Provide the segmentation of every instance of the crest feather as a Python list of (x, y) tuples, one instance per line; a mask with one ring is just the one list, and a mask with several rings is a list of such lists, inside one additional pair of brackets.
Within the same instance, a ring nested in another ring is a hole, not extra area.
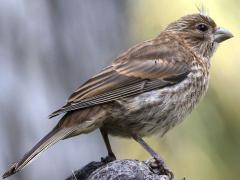
[(208, 10), (202, 1), (200, 4), (196, 5), (196, 7), (200, 15), (208, 16), (209, 15)]

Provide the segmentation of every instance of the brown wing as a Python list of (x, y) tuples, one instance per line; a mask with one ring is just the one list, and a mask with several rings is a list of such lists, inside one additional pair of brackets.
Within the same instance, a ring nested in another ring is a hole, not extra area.
[(177, 49), (170, 48), (166, 48), (166, 44), (157, 44), (153, 41), (147, 41), (134, 47), (118, 58), (111, 65), (79, 87), (69, 98), (66, 105), (54, 112), (49, 116), (50, 118), (63, 113), (96, 105), (111, 102), (115, 100), (132, 96), (156, 89), (161, 88), (175, 84), (186, 78), (189, 72), (189, 67), (182, 58), (185, 56), (180, 54), (176, 57), (174, 57)]

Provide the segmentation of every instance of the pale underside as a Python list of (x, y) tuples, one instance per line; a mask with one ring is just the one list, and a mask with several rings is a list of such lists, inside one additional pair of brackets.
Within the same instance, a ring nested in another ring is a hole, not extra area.
[(130, 133), (136, 133), (143, 137), (155, 134), (159, 134), (162, 136), (169, 130), (181, 122), (194, 108), (197, 104), (201, 98), (206, 92), (208, 85), (208, 81), (209, 77), (204, 75), (201, 70), (197, 73), (190, 73), (187, 78), (177, 85), (169, 87), (144, 93), (134, 98), (128, 98), (123, 100), (119, 100), (116, 106), (112, 110), (111, 114), (112, 114), (111, 120), (107, 121), (104, 125), (109, 131), (112, 135), (123, 136), (129, 136)]

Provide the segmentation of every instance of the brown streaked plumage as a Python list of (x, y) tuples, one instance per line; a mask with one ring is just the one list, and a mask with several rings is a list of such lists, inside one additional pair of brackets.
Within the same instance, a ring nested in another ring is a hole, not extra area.
[(35, 146), (19, 161), (12, 165), (8, 171), (2, 176), (5, 178), (21, 170), (45, 150), (60, 140), (75, 136), (83, 133), (87, 133), (99, 128), (100, 129), (107, 147), (109, 156), (115, 158), (110, 146), (107, 134), (128, 137), (132, 137), (144, 147), (162, 166), (163, 164), (161, 158), (140, 138), (157, 133), (164, 134), (170, 129), (183, 120), (186, 115), (190, 113), (207, 90), (209, 78), (210, 59), (214, 51), (219, 43), (232, 37), (232, 34), (222, 28), (217, 28), (216, 24), (210, 17), (200, 14), (194, 14), (183, 17), (172, 23), (158, 36), (154, 39), (138, 44), (121, 55), (109, 66), (104, 69), (98, 74), (90, 79), (76, 90), (69, 98), (66, 105), (61, 108), (50, 115), (50, 118), (65, 113), (63, 117), (52, 131), (46, 136)]

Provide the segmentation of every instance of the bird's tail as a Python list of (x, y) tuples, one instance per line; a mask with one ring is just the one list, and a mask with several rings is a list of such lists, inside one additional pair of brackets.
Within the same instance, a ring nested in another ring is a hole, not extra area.
[(19, 171), (20, 171), (28, 165), (34, 160), (43, 152), (60, 140), (65, 138), (71, 134), (74, 130), (71, 128), (65, 128), (61, 129), (57, 127), (54, 128), (54, 129), (43, 138), (28, 152), (27, 152), (21, 160), (11, 165), (8, 171), (5, 172), (2, 177), (5, 178), (14, 174)]

